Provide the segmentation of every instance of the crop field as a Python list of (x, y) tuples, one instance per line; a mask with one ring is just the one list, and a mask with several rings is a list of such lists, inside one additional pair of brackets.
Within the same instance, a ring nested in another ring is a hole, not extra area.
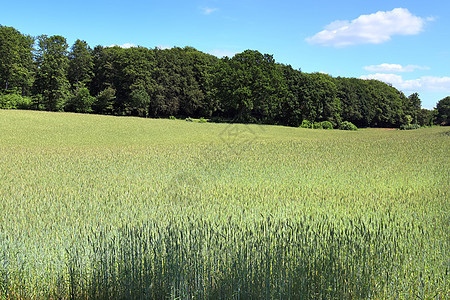
[(272, 126), (223, 124), (74, 114), (0, 110), (0, 299), (369, 299), (450, 299), (450, 128), (438, 127), (407, 131), (366, 129), (356, 131), (318, 130)]

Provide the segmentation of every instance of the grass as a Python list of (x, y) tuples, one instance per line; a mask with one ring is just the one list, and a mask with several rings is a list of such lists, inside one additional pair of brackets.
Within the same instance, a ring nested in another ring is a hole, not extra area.
[(344, 298), (348, 299), (389, 298), (448, 299), (450, 289), (450, 215), (450, 150), (449, 129), (440, 127), (408, 131), (384, 131), (368, 129), (355, 131), (321, 131), (273, 126), (219, 124), (73, 114), (0, 110), (0, 299), (43, 298), (152, 299), (255, 299)]

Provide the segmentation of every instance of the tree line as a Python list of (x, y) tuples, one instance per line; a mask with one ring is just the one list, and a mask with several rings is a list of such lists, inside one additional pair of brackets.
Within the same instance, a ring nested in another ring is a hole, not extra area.
[(448, 123), (448, 111), (450, 96), (441, 100), (434, 111), (422, 109), (419, 95), (415, 93), (407, 97), (397, 89), (380, 81), (351, 78), (335, 77), (319, 73), (305, 73), (290, 66), (275, 62), (273, 56), (249, 49), (232, 57), (219, 58), (199, 51), (191, 47), (165, 49), (138, 47), (129, 48), (96, 46), (92, 49), (85, 41), (77, 40), (70, 48), (65, 38), (60, 35), (31, 37), (13, 28), (0, 25), (0, 108), (12, 108), (149, 117), (203, 117), (215, 120), (299, 126), (306, 120), (313, 123), (327, 121), (337, 128), (344, 120), (361, 127), (397, 127), (408, 124), (430, 125), (434, 123)]

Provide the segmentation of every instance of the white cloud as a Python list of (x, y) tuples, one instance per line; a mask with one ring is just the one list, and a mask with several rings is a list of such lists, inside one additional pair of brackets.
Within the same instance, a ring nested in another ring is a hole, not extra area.
[(221, 58), (226, 56), (231, 58), (232, 57), (236, 54), (238, 53), (236, 52), (231, 51), (227, 50), (216, 49), (209, 51), (208, 52), (208, 53), (215, 56), (219, 58)]
[(108, 47), (113, 47), (117, 46), (118, 47), (128, 49), (126, 48), (139, 47), (135, 44), (131, 43), (124, 43), (126, 44), (118, 45), (111, 45)]
[(416, 65), (409, 65), (403, 66), (399, 64), (393, 64), (383, 63), (379, 65), (375, 65), (365, 66), (364, 69), (370, 72), (394, 73), (403, 72), (412, 72), (416, 70), (427, 70), (430, 68)]
[(424, 76), (417, 79), (404, 80), (402, 76), (395, 74), (391, 74), (378, 73), (374, 74), (360, 76), (361, 79), (374, 79), (388, 83), (399, 89), (399, 90), (411, 92), (412, 91), (418, 92), (422, 91), (429, 92), (441, 92), (450, 93), (450, 77), (446, 77)]
[(391, 11), (381, 11), (368, 15), (362, 15), (355, 19), (350, 21), (346, 20), (341, 20), (335, 21), (326, 26), (324, 30), (306, 39), (308, 43), (326, 46), (342, 47), (359, 44), (378, 44), (386, 42), (390, 40), (393, 35), (414, 35), (419, 33), (423, 30), (424, 24), (430, 19), (426, 19), (412, 15), (407, 8), (396, 8)]
[(216, 8), (212, 8), (204, 7), (202, 8), (201, 9), (202, 13), (205, 15), (209, 15), (219, 10)]
[(156, 49), (162, 50), (166, 50), (174, 48), (173, 47), (166, 45), (160, 45), (156, 46)]

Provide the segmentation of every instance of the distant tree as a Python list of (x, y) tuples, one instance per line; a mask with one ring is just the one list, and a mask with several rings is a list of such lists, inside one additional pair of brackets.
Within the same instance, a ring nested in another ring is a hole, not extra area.
[(220, 100), (223, 111), (225, 116), (232, 117), (239, 121), (250, 122), (274, 123), (277, 119), (282, 98), (286, 97), (287, 93), (287, 88), (284, 80), (282, 71), (276, 64), (272, 55), (259, 53), (258, 51), (247, 50), (229, 59), (225, 57), (217, 68), (214, 81), (217, 93), (216, 95)]
[(89, 113), (93, 111), (92, 106), (95, 100), (95, 98), (90, 95), (89, 90), (85, 87), (81, 85), (77, 87), (73, 94), (70, 98), (66, 103), (65, 108), (66, 111), (69, 111), (81, 113)]
[(149, 109), (150, 103), (150, 97), (146, 91), (143, 87), (137, 87), (137, 88), (133, 90), (130, 94), (130, 100), (128, 106), (129, 111), (130, 110), (131, 114), (146, 117), (148, 116)]
[(73, 88), (74, 87), (80, 84), (88, 85), (93, 75), (93, 58), (91, 53), (92, 51), (86, 42), (78, 39), (72, 47), (68, 57), (69, 57), (68, 78)]
[(94, 72), (95, 76), (92, 78), (90, 86), (91, 95), (98, 95), (103, 91), (109, 88), (115, 91), (115, 94), (113, 106), (113, 112), (116, 114), (123, 114), (130, 91), (130, 78), (127, 79), (123, 71), (127, 64), (126, 51), (129, 50), (118, 47), (106, 47), (98, 46), (94, 48), (92, 56), (94, 61)]
[(450, 96), (444, 98), (439, 101), (438, 102), (436, 106), (436, 123), (444, 126), (449, 126), (450, 124)]
[(0, 25), (0, 89), (9, 90), (21, 90), (22, 95), (28, 94), (27, 93), (32, 84), (33, 66), (33, 50), (34, 38), (30, 36), (21, 34), (20, 32), (13, 28)]
[(154, 93), (150, 93), (152, 98), (151, 105), (152, 115), (169, 116), (210, 116), (217, 108), (215, 100), (211, 92), (211, 76), (213, 68), (217, 63), (218, 59), (211, 55), (203, 53), (191, 47), (180, 48), (177, 47), (163, 50), (159, 49), (154, 49), (156, 64), (152, 75), (155, 83)]
[(156, 89), (154, 75), (156, 73), (155, 66), (155, 57), (153, 50), (142, 47), (136, 47), (125, 49), (118, 47), (112, 47), (106, 48), (98, 46), (93, 49), (94, 69), (95, 76), (92, 80), (91, 85), (91, 94), (98, 95), (103, 91), (111, 87), (115, 92), (113, 108), (115, 114), (128, 114), (133, 113), (132, 97), (131, 93), (136, 90), (144, 90), (150, 96), (154, 95)]
[(337, 97), (339, 98), (341, 107), (341, 119), (358, 124), (358, 126), (368, 126), (367, 118), (364, 111), (367, 111), (365, 95), (364, 88), (365, 90), (365, 83), (362, 79), (337, 77), (334, 80), (337, 90)]
[(330, 75), (315, 73), (310, 74), (302, 73), (301, 80), (301, 88), (299, 94), (299, 98), (302, 108), (303, 119), (306, 119), (312, 122), (321, 121), (330, 121), (336, 127), (340, 122), (340, 113), (341, 109), (340, 104), (340, 100), (337, 96), (337, 89)]
[(413, 118), (412, 123), (417, 124), (418, 122), (418, 115), (420, 111), (421, 107), (421, 101), (418, 93), (412, 93), (408, 98), (409, 102), (407, 107), (405, 113), (409, 114)]
[(303, 120), (303, 113), (302, 104), (299, 98), (301, 95), (302, 82), (301, 80), (302, 74), (299, 70), (294, 70), (290, 65), (288, 66), (280, 65), (279, 67), (283, 73), (283, 77), (287, 88), (286, 96), (282, 98), (279, 110), (279, 115), (280, 123), (285, 125), (297, 127), (303, 125), (304, 128), (310, 128), (308, 120)]
[(43, 104), (46, 110), (55, 111), (61, 110), (68, 99), (70, 95), (69, 90), (69, 83), (67, 77), (68, 60), (67, 53), (68, 45), (65, 38), (60, 36), (53, 36), (49, 37), (45, 35), (38, 36), (38, 48), (36, 57), (37, 69), (36, 79), (34, 84), (35, 94), (40, 94), (42, 97)]
[(421, 126), (429, 126), (433, 125), (434, 119), (434, 110), (430, 110), (422, 108), (421, 108), (418, 113), (417, 118), (417, 124)]
[(97, 95), (95, 100), (92, 106), (93, 110), (93, 112), (100, 114), (112, 114), (114, 101), (116, 98), (115, 93), (116, 95), (116, 91), (112, 88), (108, 86), (106, 89), (102, 91)]

